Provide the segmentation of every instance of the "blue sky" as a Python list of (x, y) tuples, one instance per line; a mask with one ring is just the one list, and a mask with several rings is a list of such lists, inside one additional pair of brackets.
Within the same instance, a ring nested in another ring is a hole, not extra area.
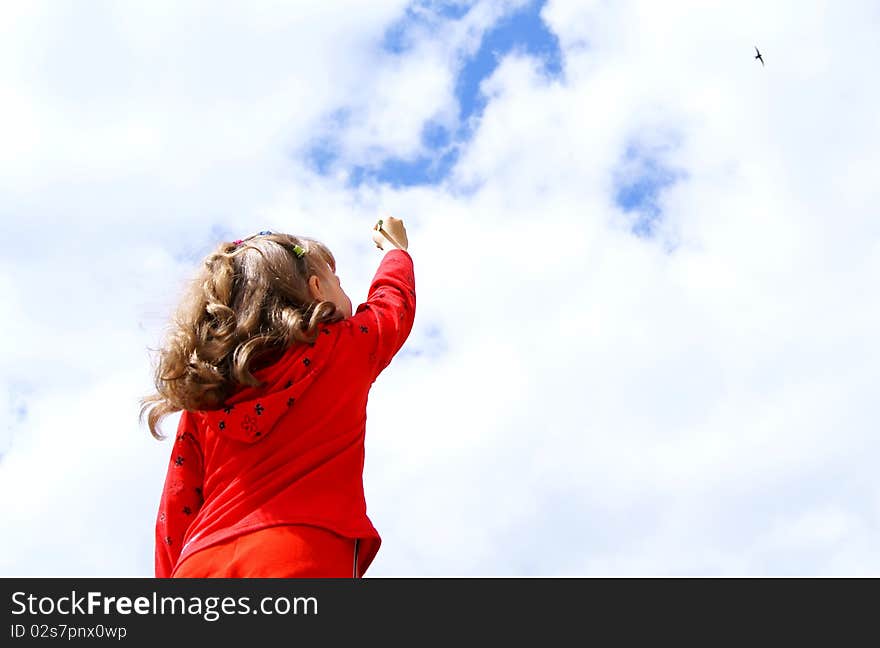
[(651, 237), (662, 214), (660, 199), (662, 191), (682, 179), (684, 174), (670, 167), (665, 158), (668, 150), (646, 147), (636, 142), (627, 146), (616, 169), (614, 181), (614, 202), (624, 212), (632, 218), (631, 231), (639, 237)]
[[(540, 16), (546, 0), (533, 0), (506, 14), (482, 35), (479, 46), (475, 52), (461, 55), (456, 66), (454, 93), (457, 109), (456, 122), (451, 128), (435, 121), (427, 121), (422, 130), (420, 152), (413, 158), (388, 157), (370, 166), (353, 164), (347, 169), (349, 186), (354, 189), (364, 183), (384, 184), (394, 188), (439, 184), (445, 180), (458, 160), (462, 148), (467, 146), (479, 124), (487, 99), (480, 89), (480, 84), (494, 73), (501, 59), (512, 53), (534, 57), (546, 80), (564, 83), (563, 59), (558, 39)], [(636, 142), (628, 145), (621, 155), (619, 168), (615, 175), (612, 200), (631, 220), (631, 232), (640, 237), (650, 237), (662, 215), (659, 200), (661, 191), (681, 179), (681, 175), (666, 166), (662, 151), (650, 150)], [(410, 34), (416, 26), (422, 27), (438, 21), (458, 21), (464, 19), (470, 9), (469, 3), (417, 3), (407, 9), (404, 16), (386, 29), (381, 48), (391, 56), (404, 57), (414, 47)], [(349, 125), (350, 109), (343, 107), (333, 112), (328, 119), (330, 134), (320, 139), (306, 152), (306, 158), (316, 171), (323, 174), (330, 173), (340, 154), (334, 144), (333, 129), (346, 129)]]
[[(541, 18), (540, 13), (545, 4), (544, 0), (534, 0), (505, 15), (482, 36), (479, 48), (475, 53), (462, 56), (456, 66), (454, 93), (458, 107), (456, 123), (452, 129), (435, 122), (425, 123), (421, 136), (422, 150), (414, 159), (387, 158), (373, 166), (353, 165), (349, 170), (349, 184), (354, 188), (365, 182), (375, 182), (397, 187), (438, 184), (446, 178), (458, 159), (460, 149), (471, 139), (487, 101), (480, 91), (480, 82), (491, 76), (504, 56), (514, 52), (531, 56), (540, 61), (541, 69), (548, 79), (561, 79), (563, 75), (563, 60), (558, 41)], [(469, 6), (463, 3), (416, 4), (423, 8), (430, 7), (430, 12), (407, 10), (405, 16), (387, 29), (382, 41), (382, 49), (391, 56), (406, 56), (412, 45), (407, 36), (413, 27), (439, 20), (460, 20), (468, 14)], [(306, 155), (319, 172), (326, 172), (337, 157), (330, 138), (316, 143)], [(330, 124), (344, 129), (348, 112), (344, 107), (331, 115)]]

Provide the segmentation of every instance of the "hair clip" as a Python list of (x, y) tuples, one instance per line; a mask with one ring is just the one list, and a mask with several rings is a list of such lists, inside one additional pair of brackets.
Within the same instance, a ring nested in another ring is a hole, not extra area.
[(305, 251), (302, 247), (298, 245), (294, 245), (293, 251), (297, 258), (302, 258), (305, 253)]
[[(273, 232), (268, 230), (264, 230), (259, 232), (255, 235), (253, 236), (265, 235), (269, 235), (273, 234)], [(239, 239), (234, 241), (233, 240), (233, 245), (237, 246), (241, 245), (244, 241), (243, 239)], [(248, 237), (251, 238), (253, 237)]]

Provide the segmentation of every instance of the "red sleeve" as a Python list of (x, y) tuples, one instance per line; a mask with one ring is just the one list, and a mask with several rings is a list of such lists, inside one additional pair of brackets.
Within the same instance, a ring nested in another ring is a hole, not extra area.
[(367, 366), (371, 381), (377, 377), (403, 345), (410, 333), (414, 322), (416, 303), (413, 261), (408, 252), (397, 249), (386, 253), (372, 281), (366, 302), (358, 306), (355, 314), (351, 319), (351, 333), (361, 341), (357, 346), (367, 351), (363, 360)]
[(175, 442), (173, 446), (159, 508), (156, 525), (155, 554), (155, 574), (157, 578), (169, 578), (181, 552), (184, 535), (203, 502), (202, 488), (204, 474), (202, 453), (189, 412), (184, 411), (181, 415)]

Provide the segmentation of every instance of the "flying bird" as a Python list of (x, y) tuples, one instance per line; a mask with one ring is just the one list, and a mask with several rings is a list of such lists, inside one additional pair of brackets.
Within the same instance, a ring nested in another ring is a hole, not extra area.
[(756, 46), (755, 48), (757, 53), (755, 57), (753, 58), (761, 60), (762, 66), (764, 66), (764, 61), (760, 52)]

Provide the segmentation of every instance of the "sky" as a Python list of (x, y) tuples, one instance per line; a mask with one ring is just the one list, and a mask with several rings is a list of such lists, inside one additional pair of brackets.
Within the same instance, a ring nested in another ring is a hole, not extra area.
[(0, 352), (0, 576), (152, 576), (155, 519), (172, 441), (156, 442), (138, 419), (138, 398), (152, 392), (152, 359), (184, 284), (214, 245), (267, 229), (317, 237), (334, 251), (343, 285), (356, 304), (362, 301), (379, 260), (369, 229), (382, 214), (404, 219), (416, 268), (418, 309), (411, 338), (370, 392), (364, 478), (368, 512), (384, 543), (367, 576), (880, 576), (880, 481), (876, 476), (880, 299), (879, 89), (870, 62), (880, 60), (880, 5), (870, 0), (838, 2), (519, 0), (452, 1), (190, 2), (7, 2), (0, 5), (0, 218), (2, 224)]

